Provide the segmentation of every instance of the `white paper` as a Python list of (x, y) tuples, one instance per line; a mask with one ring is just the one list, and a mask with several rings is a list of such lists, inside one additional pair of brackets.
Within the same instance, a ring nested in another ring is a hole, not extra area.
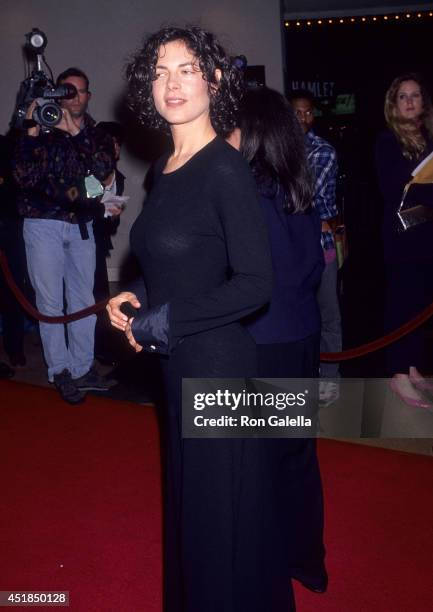
[(412, 172), (411, 174), (414, 178), (418, 172), (433, 158), (433, 152), (432, 152), (418, 164), (418, 165)]
[(105, 191), (102, 197), (101, 201), (104, 205), (105, 209), (104, 217), (108, 217), (113, 215), (113, 211), (115, 215), (117, 211), (122, 211), (125, 207), (126, 203), (129, 199), (129, 196), (118, 196), (113, 194), (109, 191)]

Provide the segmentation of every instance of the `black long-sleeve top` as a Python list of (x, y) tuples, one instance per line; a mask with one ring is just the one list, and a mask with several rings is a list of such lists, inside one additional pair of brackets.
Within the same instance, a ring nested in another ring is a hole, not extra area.
[(72, 222), (76, 222), (76, 209), (81, 207), (81, 219), (88, 220), (93, 217), (91, 209), (95, 202), (86, 199), (84, 187), (84, 179), (90, 173), (102, 182), (115, 168), (113, 141), (111, 137), (95, 126), (93, 120), (86, 114), (83, 129), (74, 137), (61, 130), (54, 129), (48, 133), (41, 133), (36, 138), (23, 134), (18, 138), (13, 158), (13, 169), (14, 177), (20, 189), (18, 196), (18, 210), (23, 217), (53, 219)]
[[(433, 223), (429, 222), (410, 228), (403, 232), (397, 214), (402, 199), (404, 187), (411, 179), (411, 173), (422, 160), (410, 160), (404, 157), (399, 143), (392, 130), (385, 130), (380, 134), (376, 143), (375, 157), (378, 180), (384, 203), (383, 227), (382, 228), (384, 255), (385, 261), (389, 263), (396, 262), (410, 262), (423, 261), (433, 258)], [(426, 157), (433, 149), (433, 142), (427, 139), (427, 148), (422, 158)]]
[(154, 185), (143, 210), (131, 230), (131, 245), (140, 262), (146, 287), (149, 310), (139, 314), (133, 322), (133, 335), (145, 348), (168, 353), (178, 340), (239, 321), (268, 301), (271, 293), (272, 271), (267, 233), (263, 217), (260, 210), (255, 182), (248, 166), (242, 156), (223, 140), (217, 137), (179, 169), (168, 174), (162, 173), (167, 158), (161, 159), (155, 169)]

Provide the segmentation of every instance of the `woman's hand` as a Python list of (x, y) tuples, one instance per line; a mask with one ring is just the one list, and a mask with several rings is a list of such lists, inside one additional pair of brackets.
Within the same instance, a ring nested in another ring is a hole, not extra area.
[(139, 344), (136, 341), (132, 333), (132, 329), (131, 326), (134, 319), (135, 318), (131, 318), (127, 323), (125, 331), (125, 333), (129, 343), (132, 347), (137, 353), (142, 351), (143, 347)]
[[(129, 302), (134, 308), (140, 308), (141, 305), (134, 293), (130, 292), (121, 292), (120, 294), (110, 299), (106, 307), (110, 319), (111, 325), (120, 330), (126, 332), (128, 324), (128, 317), (120, 311), (120, 305), (125, 302)], [(129, 332), (130, 330), (130, 324), (129, 326)]]

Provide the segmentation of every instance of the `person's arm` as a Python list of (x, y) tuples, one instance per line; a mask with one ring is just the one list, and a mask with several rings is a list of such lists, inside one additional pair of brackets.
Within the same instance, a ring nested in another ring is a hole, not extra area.
[(338, 171), (338, 167), (336, 153), (334, 148), (329, 146), (319, 148), (311, 153), (311, 161), (314, 168), (315, 178), (315, 183), (314, 204), (319, 213), (321, 219), (327, 221), (334, 218), (338, 215), (338, 211), (336, 201), (336, 183)]
[(33, 189), (46, 177), (48, 170), (49, 153), (46, 141), (42, 135), (32, 136), (25, 134), (21, 134), (17, 139), (12, 160), (12, 167), (14, 179), (20, 188), (25, 189)]
[(239, 320), (258, 309), (270, 299), (272, 282), (272, 271), (267, 232), (259, 205), (255, 183), (246, 163), (236, 154), (231, 165), (227, 165), (214, 179), (209, 187), (209, 193), (216, 208), (221, 225), (231, 273), (230, 278), (220, 285), (209, 291), (187, 298), (177, 299), (152, 309), (134, 318), (131, 327), (133, 338), (147, 350), (167, 353), (184, 337), (229, 324)]

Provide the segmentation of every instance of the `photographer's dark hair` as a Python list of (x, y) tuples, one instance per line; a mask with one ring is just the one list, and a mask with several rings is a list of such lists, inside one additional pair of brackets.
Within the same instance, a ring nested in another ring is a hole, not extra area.
[[(157, 63), (159, 50), (161, 46), (174, 41), (183, 41), (188, 49), (198, 60), (203, 77), (207, 81), (210, 100), (210, 118), (215, 131), (222, 136), (229, 134), (236, 125), (236, 117), (243, 91), (243, 79), (242, 72), (233, 64), (231, 59), (213, 34), (196, 26), (186, 28), (166, 27), (151, 35), (145, 41), (143, 47), (132, 58), (130, 62), (126, 67), (126, 76), (128, 83), (128, 106), (136, 115), (141, 123), (150, 128), (168, 130), (168, 123), (157, 113), (152, 96), (152, 83), (155, 78), (155, 67)], [(215, 73), (216, 69), (220, 69), (222, 74), (220, 81), (216, 80)]]
[(263, 186), (264, 192), (271, 185), (282, 187), (285, 193), (285, 209), (291, 213), (306, 213), (312, 208), (313, 190), (313, 183), (307, 160), (304, 136), (291, 106), (283, 95), (269, 88), (263, 87), (247, 91), (244, 98), (239, 120), (239, 125), (241, 132), (241, 142), (240, 151), (249, 162), (259, 187)]
[(89, 80), (87, 76), (81, 69), (75, 67), (71, 67), (59, 74), (56, 81), (57, 86), (67, 79), (71, 77), (78, 77), (84, 79), (86, 83), (86, 88), (89, 92)]

